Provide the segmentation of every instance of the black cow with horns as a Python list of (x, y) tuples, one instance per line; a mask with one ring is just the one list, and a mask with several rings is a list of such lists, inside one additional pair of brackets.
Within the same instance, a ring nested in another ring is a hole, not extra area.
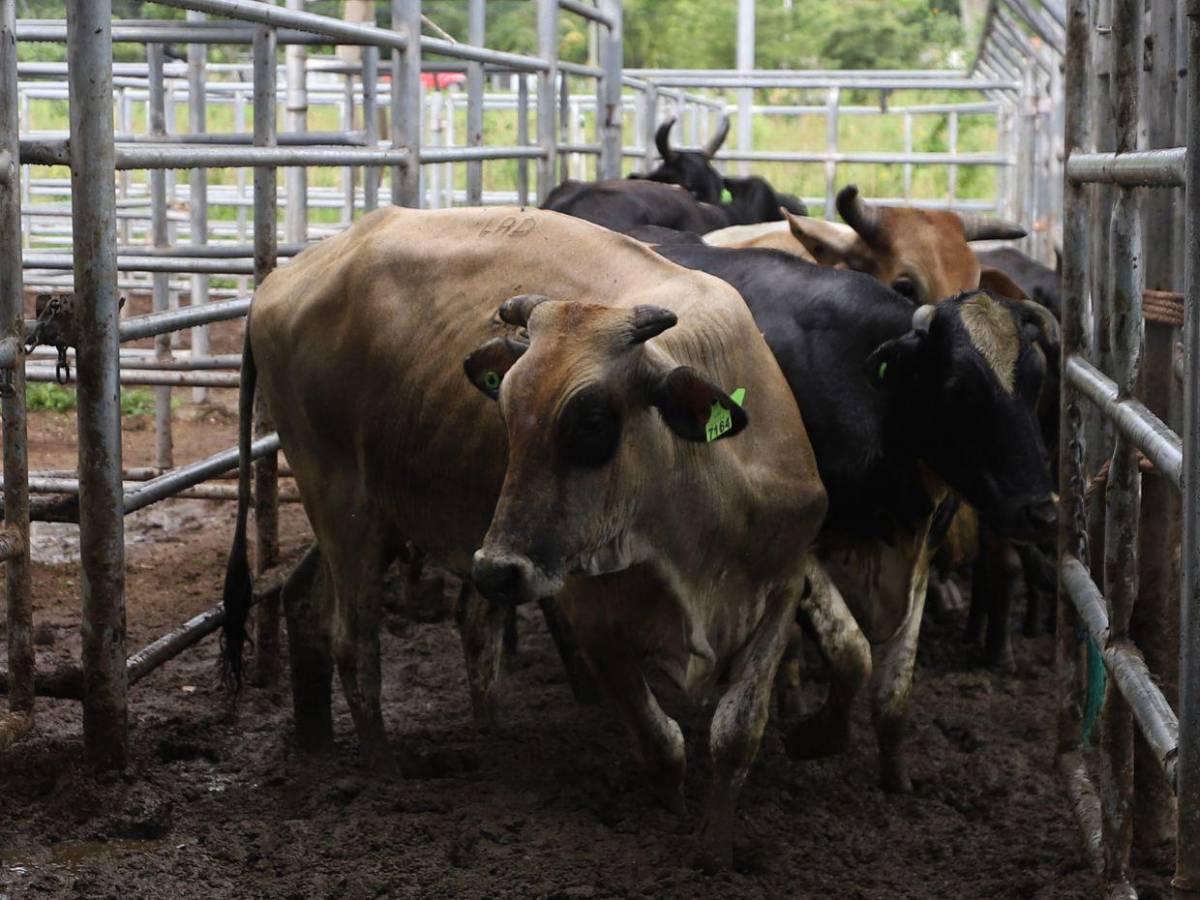
[(670, 143), (670, 133), (676, 120), (672, 117), (659, 125), (654, 138), (662, 163), (648, 174), (629, 177), (683, 186), (700, 202), (716, 205), (726, 214), (729, 225), (743, 225), (782, 220), (781, 206), (796, 215), (808, 216), (807, 207), (797, 198), (775, 191), (767, 181), (757, 176), (738, 178), (725, 177), (713, 167), (712, 161), (728, 134), (730, 125), (728, 117), (723, 116), (717, 132), (700, 150), (684, 150), (673, 148)]

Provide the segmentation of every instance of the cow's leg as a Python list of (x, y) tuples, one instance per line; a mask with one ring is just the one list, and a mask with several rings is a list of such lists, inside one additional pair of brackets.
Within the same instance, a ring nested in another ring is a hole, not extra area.
[(323, 543), (322, 550), (328, 561), (335, 613), (332, 624), (333, 650), (341, 682), (363, 752), (370, 765), (377, 768), (391, 768), (391, 758), (387, 750), (381, 708), (381, 675), (379, 635), (381, 616), (383, 573), (391, 558), (383, 549), (383, 535), (364, 520), (361, 528), (343, 530), (339, 541)]
[(1011, 542), (987, 530), (981, 532), (981, 548), (980, 557), (976, 564), (973, 594), (980, 593), (986, 606), (987, 623), (984, 661), (988, 667), (1008, 671), (1015, 669), (1011, 638), (1010, 618), (1013, 601), (1021, 580), (1021, 562)]
[(600, 697), (590, 670), (581, 655), (579, 646), (570, 623), (563, 614), (555, 599), (548, 597), (539, 601), (548, 628), (563, 663), (572, 692), (579, 703), (587, 705), (595, 704)]
[(888, 792), (907, 792), (911, 790), (911, 782), (902, 753), (902, 740), (911, 688), (921, 621), (923, 614), (930, 559), (930, 555), (923, 536), (909, 583), (907, 615), (893, 636), (880, 647), (872, 678), (872, 716), (880, 749), (881, 784)]
[(502, 640), (507, 613), (512, 607), (503, 607), (492, 603), (475, 590), (470, 579), (464, 579), (456, 607), (456, 617), (465, 657), (473, 716), (476, 725), (484, 729), (494, 727), (497, 717), (497, 703), (496, 696), (502, 656)]
[(786, 737), (786, 749), (793, 758), (815, 758), (842, 752), (847, 748), (853, 700), (871, 676), (872, 664), (870, 646), (837, 588), (819, 563), (810, 558), (806, 571), (809, 588), (800, 600), (800, 612), (830, 667), (831, 677), (828, 699), (819, 712), (795, 724)]
[(619, 649), (620, 644), (597, 645), (588, 655), (598, 683), (606, 696), (610, 699), (635, 742), (639, 761), (646, 771), (650, 786), (666, 808), (680, 816), (686, 812), (683, 790), (686, 762), (683, 734), (678, 724), (664, 713), (648, 686), (636, 657)]
[(505, 609), (505, 614), (503, 638), (503, 646), (504, 656), (510, 658), (515, 657), (518, 652), (519, 644), (518, 619), (517, 609), (515, 605), (508, 605)]
[(797, 715), (801, 710), (801, 678), (803, 662), (803, 631), (797, 623), (790, 627), (788, 640), (775, 682), (776, 706), (779, 717), (786, 718)]
[(731, 866), (733, 859), (733, 834), (737, 799), (757, 753), (768, 717), (773, 682), (796, 616), (796, 597), (789, 592), (776, 592), (767, 599), (762, 619), (747, 643), (732, 661), (728, 687), (718, 703), (710, 728), (710, 751), (713, 763), (713, 778), (701, 832), (700, 863), (705, 870), (712, 871)]
[(281, 589), (287, 623), (289, 656), (297, 738), (302, 749), (309, 752), (328, 752), (333, 746), (333, 732), (331, 702), (332, 660), (328, 614), (331, 606), (326, 595), (328, 587), (319, 545), (314, 542), (291, 573)]

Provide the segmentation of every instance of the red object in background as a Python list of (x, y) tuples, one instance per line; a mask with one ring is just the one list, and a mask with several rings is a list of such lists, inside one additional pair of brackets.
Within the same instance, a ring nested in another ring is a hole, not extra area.
[(466, 78), (465, 73), (454, 73), (448, 72), (442, 73), (424, 72), (420, 75), (423, 86), (429, 89), (443, 89), (452, 85), (464, 82)]

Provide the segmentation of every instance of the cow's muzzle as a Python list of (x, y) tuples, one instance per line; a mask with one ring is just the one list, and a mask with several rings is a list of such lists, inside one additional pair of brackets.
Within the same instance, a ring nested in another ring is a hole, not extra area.
[(527, 557), (494, 551), (484, 548), (474, 554), (472, 578), (474, 585), (485, 598), (497, 604), (514, 605), (551, 596), (561, 588), (561, 579), (552, 578), (535, 566)]
[(1011, 505), (996, 523), (997, 530), (1010, 539), (1024, 542), (1037, 543), (1051, 540), (1055, 537), (1057, 529), (1057, 506), (1051, 494)]

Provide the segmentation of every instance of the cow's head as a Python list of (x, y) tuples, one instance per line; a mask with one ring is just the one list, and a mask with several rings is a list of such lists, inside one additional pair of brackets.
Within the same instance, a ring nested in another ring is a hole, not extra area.
[(712, 166), (712, 159), (724, 141), (729, 131), (729, 118), (723, 116), (718, 130), (702, 150), (678, 150), (671, 147), (669, 136), (675, 120), (671, 118), (661, 124), (656, 131), (655, 140), (662, 163), (644, 177), (649, 180), (682, 186), (701, 202), (716, 204), (721, 201), (724, 186), (720, 173)]
[(848, 185), (838, 193), (835, 206), (852, 232), (831, 229), (828, 224), (789, 216), (793, 233), (818, 261), (831, 266), (840, 260), (849, 268), (864, 272), (918, 303), (932, 303), (981, 286), (981, 268), (968, 243), (972, 241), (1022, 238), (1027, 233), (1019, 226), (989, 217), (907, 207), (873, 207), (863, 200), (855, 185)]
[(878, 347), (867, 360), (867, 376), (881, 389), (890, 393), (889, 428), (910, 444), (909, 449), (977, 509), (997, 532), (1017, 540), (1039, 541), (1051, 537), (1057, 524), (1048, 456), (1036, 410), (1047, 372), (1047, 358), (1057, 358), (1059, 343), (1057, 323), (1043, 308), (1029, 301), (1011, 301), (978, 290), (937, 304), (917, 306), (909, 332)]
[(646, 530), (639, 527), (639, 504), (680, 458), (678, 440), (697, 443), (704, 453), (709, 442), (734, 436), (747, 426), (747, 417), (737, 402), (700, 372), (673, 363), (663, 349), (648, 341), (676, 324), (676, 315), (658, 306), (615, 308), (525, 295), (505, 301), (499, 313), (504, 321), (527, 329), (529, 344), (509, 338), (493, 338), (465, 360), (466, 375), (479, 388), (498, 401), (508, 436), (508, 464), (501, 495), (482, 547), (474, 556), (473, 578), (481, 593), (496, 602), (519, 602), (553, 595), (570, 574), (595, 575), (620, 571), (646, 559)]

